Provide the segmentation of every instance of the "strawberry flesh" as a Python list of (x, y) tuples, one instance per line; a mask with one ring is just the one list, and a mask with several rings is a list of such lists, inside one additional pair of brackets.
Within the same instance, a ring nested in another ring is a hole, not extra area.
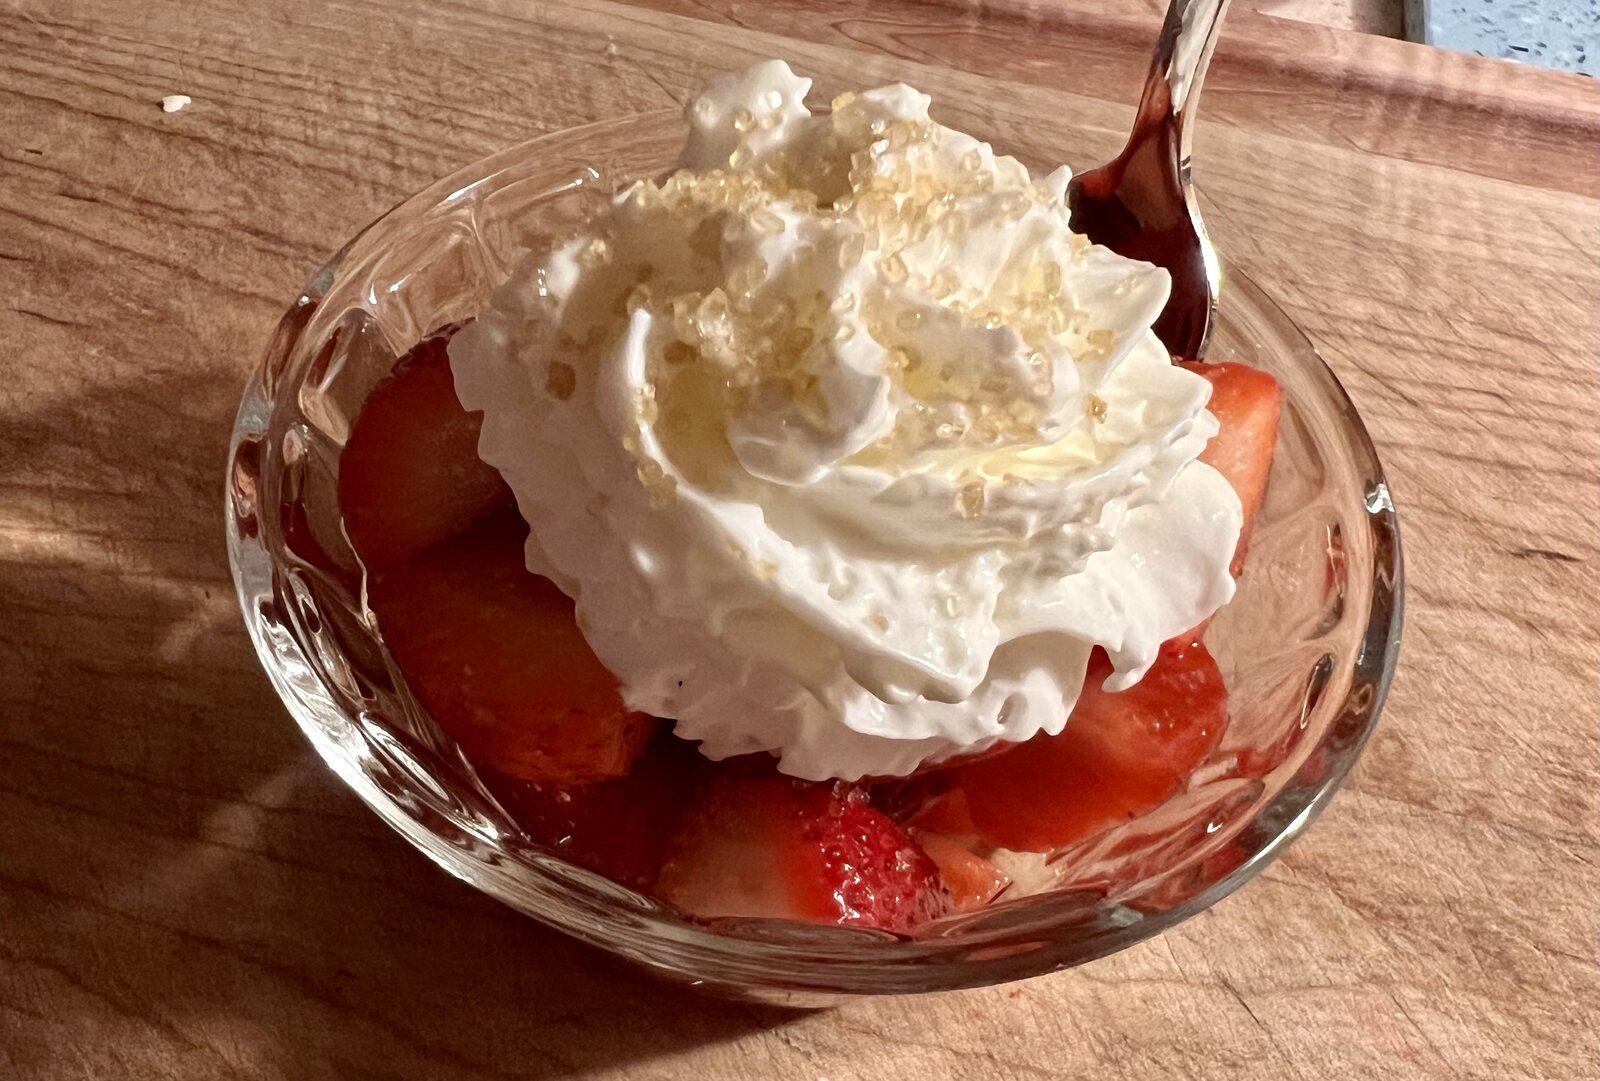
[(915, 837), (938, 868), (940, 877), (953, 911), (963, 913), (976, 910), (990, 903), (1011, 881), (1009, 876), (988, 859), (973, 851), (975, 838), (957, 837), (941, 833), (917, 831)]
[(439, 543), (388, 572), (369, 574), (369, 600), (383, 638), (419, 702), (474, 761), (516, 778), (547, 783), (573, 784), (621, 776), (660, 726), (658, 720), (625, 708), (615, 677), (599, 662), (578, 629), (571, 601), (547, 580), (527, 572), (522, 560), (527, 527), (513, 510), (480, 520), (471, 530)]
[(639, 890), (652, 889), (677, 825), (709, 771), (710, 763), (699, 754), (694, 745), (663, 732), (656, 736), (624, 777), (568, 786), (523, 780), (484, 770), (486, 784), (529, 838), (571, 862)]
[(1219, 433), (1209, 441), (1199, 459), (1218, 470), (1232, 485), (1243, 506), (1243, 526), (1231, 569), (1235, 576), (1240, 575), (1253, 528), (1263, 502), (1277, 441), (1283, 395), (1282, 387), (1273, 376), (1242, 364), (1181, 362), (1181, 366), (1211, 382), (1213, 391), (1207, 407), (1220, 423)]
[[(1079, 700), (1061, 735), (1035, 737), (1006, 755), (976, 763), (958, 772), (949, 798), (964, 803), (961, 814), (945, 815), (943, 820), (970, 821), (972, 830), (990, 845), (1022, 851), (1048, 852), (1073, 844), (1152, 810), (1177, 793), (1215, 747), (1227, 719), (1227, 698), (1220, 671), (1204, 645), (1167, 645), (1139, 684), (1116, 694), (1101, 686), (1112, 667), (1099, 650), (1095, 653)], [(928, 824), (943, 821), (932, 808), (917, 819)]]
[(355, 422), (339, 462), (339, 500), (348, 539), (369, 570), (393, 568), (427, 548), (458, 533), (489, 510), (513, 505), (512, 493), (497, 471), (477, 457), (481, 414), (466, 411), (456, 398), (446, 347), (455, 328), (447, 326), (422, 340), (399, 362), (393, 372), (372, 391)]
[(689, 814), (658, 881), (658, 893), (666, 900), (699, 917), (766, 917), (904, 931), (940, 914), (946, 907), (937, 867), (903, 828), (869, 804), (865, 791), (853, 785), (801, 782), (779, 777), (718, 776)]

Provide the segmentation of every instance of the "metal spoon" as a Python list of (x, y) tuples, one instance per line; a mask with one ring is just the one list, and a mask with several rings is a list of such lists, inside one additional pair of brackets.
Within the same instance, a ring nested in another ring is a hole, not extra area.
[(1108, 163), (1075, 177), (1068, 192), (1073, 228), (1122, 255), (1155, 264), (1170, 271), (1172, 282), (1170, 298), (1153, 329), (1174, 356), (1197, 360), (1203, 357), (1212, 326), (1222, 276), (1220, 263), (1202, 221), (1190, 177), (1191, 140), (1202, 82), (1229, 0), (1171, 0), (1130, 137), (1122, 152)]

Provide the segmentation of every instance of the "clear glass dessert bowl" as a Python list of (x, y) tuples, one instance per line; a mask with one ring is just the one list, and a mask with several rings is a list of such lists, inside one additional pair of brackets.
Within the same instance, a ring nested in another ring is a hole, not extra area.
[[(1401, 561), (1396, 519), (1376, 453), (1352, 404), (1302, 333), (1256, 286), (1234, 270), (1227, 281), (1209, 360), (1239, 360), (1274, 374), (1286, 389), (1283, 421), (1268, 493), (1237, 595), (1206, 634), (1231, 691), (1231, 719), (1220, 745), (1184, 790), (1156, 810), (1074, 848), (1025, 861), (1000, 899), (980, 911), (933, 921), (910, 936), (771, 920), (699, 920), (571, 863), (527, 837), (482, 783), (472, 764), (416, 703), (373, 626), (358, 560), (342, 530), (337, 483), (340, 451), (365, 398), (410, 347), (435, 328), (472, 318), (526, 250), (539, 251), (578, 224), (620, 184), (668, 169), (684, 139), (676, 114), (652, 114), (570, 129), (498, 153), (430, 186), (373, 222), (323, 267), (289, 308), (244, 395), (231, 439), (226, 508), (230, 560), (244, 617), (264, 668), (297, 722), (332, 769), (393, 828), (447, 871), (540, 921), (671, 978), (764, 1001), (811, 1005), (842, 994), (923, 992), (1004, 982), (1080, 964), (1152, 936), (1215, 903), (1257, 873), (1316, 816), (1348, 772), (1377, 720), (1395, 664), (1401, 620)], [(1024, 147), (997, 146), (1029, 161)]]

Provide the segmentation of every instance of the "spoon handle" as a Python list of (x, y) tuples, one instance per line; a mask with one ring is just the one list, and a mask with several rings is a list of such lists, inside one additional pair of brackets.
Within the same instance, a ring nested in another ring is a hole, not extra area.
[(1229, 0), (1170, 0), (1139, 111), (1142, 120), (1149, 111), (1170, 112), (1178, 139), (1178, 163), (1186, 183), (1191, 153), (1191, 141), (1202, 83), (1218, 38)]
[(1152, 329), (1174, 356), (1202, 360), (1211, 331), (1221, 284), (1221, 264), (1207, 234), (1191, 182), (1191, 145), (1200, 89), (1229, 0), (1170, 0), (1132, 129), (1122, 153), (1107, 163), (1074, 178), (1068, 194), (1074, 228), (1120, 255), (1160, 266), (1171, 274), (1171, 295)]

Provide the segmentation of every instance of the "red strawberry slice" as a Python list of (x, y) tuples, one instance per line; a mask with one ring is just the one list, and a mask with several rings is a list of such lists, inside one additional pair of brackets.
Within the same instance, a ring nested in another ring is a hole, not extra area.
[[(973, 764), (959, 772), (952, 792), (965, 801), (965, 812), (978, 836), (997, 847), (1042, 853), (1070, 845), (1156, 808), (1177, 792), (1217, 743), (1227, 719), (1227, 695), (1219, 669), (1203, 645), (1167, 645), (1143, 680), (1125, 692), (1110, 693), (1101, 686), (1112, 667), (1097, 649), (1080, 698), (1062, 734), (1034, 738), (1005, 755)], [(938, 821), (931, 813), (918, 821)]]
[(496, 470), (480, 460), (476, 452), (482, 414), (466, 412), (456, 397), (446, 349), (454, 327), (439, 331), (420, 342), (399, 362), (392, 374), (374, 389), (354, 424), (339, 463), (339, 498), (348, 538), (370, 571), (390, 567), (463, 530), (487, 510), (512, 504), (512, 494)]
[(485, 771), (485, 782), (529, 838), (573, 862), (638, 890), (651, 890), (667, 853), (667, 847), (684, 812), (712, 767), (692, 744), (664, 732), (656, 736), (624, 777), (575, 785), (525, 781)]
[(688, 815), (658, 882), (657, 891), (666, 900), (700, 917), (766, 917), (904, 931), (941, 913), (944, 903), (937, 867), (907, 833), (886, 816), (869, 805), (865, 791), (851, 785), (803, 783), (785, 778), (720, 776)]
[(914, 836), (936, 866), (953, 910), (957, 912), (970, 912), (989, 904), (1011, 881), (1010, 877), (989, 860), (972, 851), (974, 839), (954, 837), (940, 833), (917, 831)]
[(419, 702), (472, 759), (514, 777), (543, 782), (576, 783), (623, 775), (659, 725), (654, 718), (625, 709), (614, 676), (599, 662), (576, 626), (572, 602), (547, 580), (528, 573), (522, 560), (526, 526), (513, 510), (484, 519), (467, 532), (440, 543), (398, 567), (371, 577), (368, 596), (381, 634)]
[(1241, 364), (1181, 362), (1181, 366), (1207, 379), (1213, 387), (1208, 409), (1217, 417), (1221, 427), (1199, 458), (1219, 471), (1232, 485), (1243, 504), (1243, 527), (1232, 566), (1233, 575), (1240, 575), (1252, 530), (1263, 501), (1276, 445), (1283, 393), (1274, 376)]
[(960, 785), (961, 775), (957, 775), (953, 781), (946, 780), (945, 784), (933, 786), (933, 793), (907, 820), (907, 824), (915, 830), (957, 835), (970, 835), (976, 831), (967, 797)]

